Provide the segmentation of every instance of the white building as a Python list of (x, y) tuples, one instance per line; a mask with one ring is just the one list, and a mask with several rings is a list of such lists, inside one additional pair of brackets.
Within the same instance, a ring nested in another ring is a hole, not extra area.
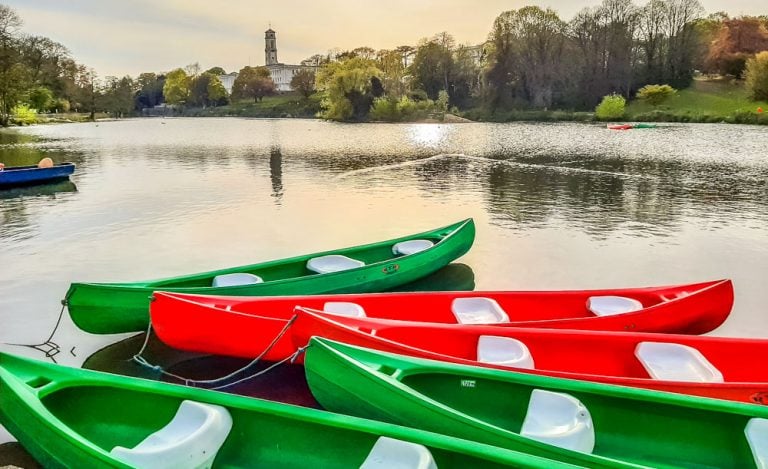
[(270, 28), (265, 33), (265, 62), (266, 66), (270, 72), (272, 80), (275, 84), (276, 88), (279, 92), (284, 92), (292, 90), (290, 83), (293, 77), (299, 70), (306, 69), (314, 72), (317, 66), (295, 65), (283, 64), (279, 62), (277, 56), (276, 35), (275, 31)]
[(223, 75), (219, 75), (219, 79), (227, 92), (227, 94), (231, 94), (234, 82), (238, 75), (238, 72), (233, 72)]

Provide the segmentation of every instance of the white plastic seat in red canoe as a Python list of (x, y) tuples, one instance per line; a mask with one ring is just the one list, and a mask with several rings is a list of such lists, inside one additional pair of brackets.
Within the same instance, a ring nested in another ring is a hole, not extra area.
[(682, 344), (661, 342), (640, 342), (635, 349), (635, 355), (652, 378), (658, 380), (711, 383), (724, 382), (723, 374), (713, 365), (696, 349)]
[(401, 242), (394, 245), (392, 249), (393, 254), (398, 255), (408, 255), (417, 253), (425, 250), (430, 248), (434, 246), (434, 242), (427, 240), (420, 240), (410, 240)]
[(173, 419), (164, 427), (146, 438), (132, 449), (117, 446), (109, 453), (118, 460), (138, 469), (162, 469), (183, 468), (205, 469), (210, 468), (219, 450), (225, 441), (232, 427), (232, 418), (225, 407), (185, 400), (181, 404)]
[(636, 299), (618, 296), (594, 296), (587, 299), (587, 309), (597, 316), (609, 316), (643, 310), (643, 306), (641, 302)]
[(377, 440), (369, 454), (359, 469), (437, 469), (437, 466), (432, 455), (428, 449), (422, 445), (382, 436)]
[(524, 343), (514, 338), (482, 335), (478, 339), (477, 354), (477, 360), (483, 363), (487, 363), (524, 369), (534, 369), (534, 361), (528, 348)]
[(458, 323), (463, 324), (485, 324), (504, 323), (509, 322), (509, 318), (506, 313), (494, 299), (483, 297), (469, 297), (467, 298), (455, 298), (452, 303), (451, 307), (452, 311), (455, 316)]
[(323, 312), (330, 314), (341, 316), (360, 318), (367, 317), (364, 308), (359, 304), (351, 302), (326, 302), (323, 307)]
[(768, 469), (768, 419), (760, 418), (751, 418), (745, 427), (745, 435), (747, 439), (757, 468), (760, 469)]
[(307, 262), (307, 268), (312, 271), (320, 274), (337, 272), (361, 267), (365, 265), (364, 262), (341, 255), (326, 255), (328, 256), (323, 256), (312, 258)]
[(261, 277), (248, 273), (232, 273), (230, 274), (223, 274), (214, 277), (212, 285), (214, 287), (225, 287), (256, 284), (263, 283), (263, 279)]
[(591, 416), (587, 408), (577, 399), (570, 395), (538, 389), (534, 389), (531, 395), (527, 412), (520, 433), (523, 436), (552, 445), (584, 453), (592, 453), (595, 442), (594, 428)]

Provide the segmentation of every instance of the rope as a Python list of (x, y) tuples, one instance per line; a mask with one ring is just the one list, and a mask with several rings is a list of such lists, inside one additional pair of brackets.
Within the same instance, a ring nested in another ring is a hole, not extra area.
[[(275, 338), (271, 342), (256, 358), (241, 368), (221, 377), (208, 380), (196, 380), (184, 377), (164, 370), (161, 366), (152, 364), (142, 356), (148, 345), (149, 339), (152, 329), (152, 324), (150, 323), (147, 330), (144, 342), (139, 352), (132, 357), (132, 360), (140, 365), (153, 370), (161, 374), (184, 382), (185, 385), (190, 386), (203, 385), (201, 386), (215, 385), (228, 380), (254, 366), (259, 363), (264, 356), (270, 351), (287, 332), (298, 316), (294, 315), (285, 325)], [(217, 390), (226, 388), (265, 374), (280, 365), (288, 361), (293, 363), (306, 348), (306, 346), (297, 349), (292, 355), (281, 360), (258, 372), (230, 383), (209, 387), (209, 389)]]
[[(31, 348), (39, 351), (45, 354), (46, 358), (52, 359), (53, 363), (58, 363), (54, 357), (61, 352), (60, 346), (54, 342), (52, 340), (60, 325), (63, 317), (64, 310), (67, 304), (65, 300), (63, 300), (61, 309), (54, 327), (51, 333), (44, 342), (37, 344), (27, 344), (5, 343), (5, 345), (25, 347)], [(73, 348), (70, 352), (74, 356)]]

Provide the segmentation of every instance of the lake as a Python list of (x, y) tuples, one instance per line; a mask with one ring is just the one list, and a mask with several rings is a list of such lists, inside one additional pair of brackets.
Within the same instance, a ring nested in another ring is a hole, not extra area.
[[(338, 124), (312, 120), (267, 120), (224, 118), (160, 118), (34, 127), (0, 132), (0, 160), (8, 166), (35, 163), (44, 156), (78, 164), (71, 182), (0, 192), (0, 343), (35, 344), (46, 340), (56, 322), (64, 295), (71, 281), (129, 281), (213, 269), (375, 241), (421, 231), (473, 216), (478, 226), (475, 246), (450, 273), (434, 281), (432, 287), (491, 289), (573, 289), (674, 284), (729, 277), (735, 281), (736, 301), (731, 318), (713, 334), (768, 338), (768, 127), (753, 126), (665, 124), (656, 129), (608, 131), (603, 124)], [(61, 347), (58, 362), (79, 366), (92, 351), (126, 336), (97, 337), (76, 330), (66, 316), (53, 340)], [(40, 351), (4, 344), (2, 350), (42, 358)]]

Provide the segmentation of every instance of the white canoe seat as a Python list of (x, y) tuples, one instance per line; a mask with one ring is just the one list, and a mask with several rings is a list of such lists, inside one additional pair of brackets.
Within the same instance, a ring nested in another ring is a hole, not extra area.
[(323, 312), (330, 314), (349, 317), (362, 318), (367, 317), (364, 308), (359, 304), (351, 302), (326, 302), (323, 307)]
[(745, 427), (745, 434), (747, 438), (757, 469), (768, 469), (768, 419), (760, 418), (751, 418)]
[(398, 255), (408, 255), (423, 251), (430, 248), (434, 246), (434, 242), (427, 240), (416, 239), (418, 240), (410, 240), (398, 243), (393, 246), (392, 249), (393, 254)]
[(470, 297), (466, 298), (455, 298), (452, 303), (451, 308), (459, 324), (485, 324), (504, 323), (509, 322), (509, 318), (505, 312), (494, 299), (483, 297)]
[(109, 453), (115, 458), (133, 467), (140, 469), (190, 468), (201, 469), (210, 468), (219, 450), (228, 436), (232, 426), (232, 418), (225, 407), (185, 400), (181, 404), (175, 416), (166, 426), (149, 436), (132, 449), (117, 446)]
[(214, 287), (226, 287), (257, 284), (263, 283), (263, 279), (261, 277), (248, 273), (232, 273), (230, 274), (223, 274), (214, 277), (212, 285)]
[(587, 299), (587, 308), (593, 313), (598, 316), (609, 316), (642, 310), (643, 306), (640, 301), (630, 298), (618, 296), (594, 296)]
[(437, 469), (437, 466), (429, 450), (422, 445), (418, 444), (381, 436), (376, 442), (369, 454), (359, 469)]
[(584, 453), (592, 453), (595, 442), (594, 427), (589, 411), (579, 400), (568, 394), (552, 392), (538, 389), (534, 389), (531, 395), (526, 416), (523, 423), (520, 434), (529, 438), (556, 446)]
[(658, 380), (712, 383), (724, 382), (722, 373), (714, 366), (696, 349), (682, 344), (659, 342), (640, 342), (635, 349), (635, 355), (652, 378)]
[(366, 263), (341, 255), (329, 255), (312, 258), (307, 262), (307, 268), (319, 274), (337, 272), (362, 267)]
[(478, 340), (477, 353), (477, 360), (483, 363), (487, 363), (525, 369), (534, 369), (534, 361), (528, 348), (523, 342), (513, 338), (483, 335), (481, 335)]

